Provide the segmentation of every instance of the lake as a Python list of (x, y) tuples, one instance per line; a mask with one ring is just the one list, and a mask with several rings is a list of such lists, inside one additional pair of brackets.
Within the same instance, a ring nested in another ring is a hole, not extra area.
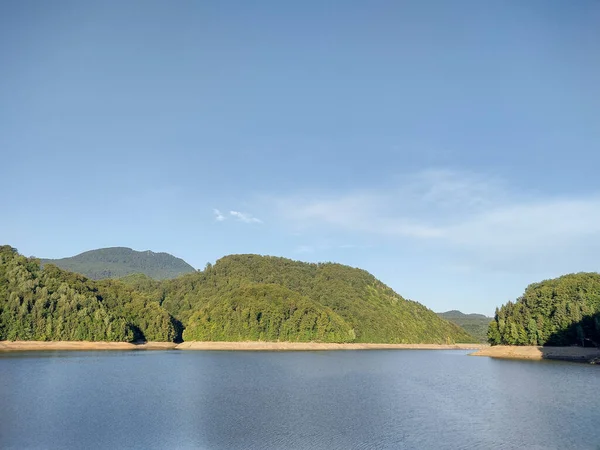
[(467, 356), (468, 351), (372, 350), (366, 351), (277, 352), (132, 351), (120, 352), (38, 352), (0, 353), (0, 448), (141, 448), (272, 449), (526, 449), (600, 449), (600, 367), (570, 363), (513, 361)]

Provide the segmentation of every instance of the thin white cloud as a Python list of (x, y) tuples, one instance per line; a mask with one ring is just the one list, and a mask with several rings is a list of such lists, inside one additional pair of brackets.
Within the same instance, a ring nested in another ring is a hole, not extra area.
[(372, 245), (368, 245), (350, 244), (341, 244), (343, 245), (339, 245), (338, 248), (343, 249), (368, 249), (373, 247)]
[(408, 239), (450, 249), (457, 253), (467, 253), (487, 263), (508, 266), (512, 264), (522, 266), (529, 261), (544, 265), (552, 258), (570, 257), (574, 261), (582, 261), (593, 252), (600, 251), (600, 193), (583, 197), (544, 197), (516, 192), (500, 180), (452, 171), (427, 171), (404, 178), (394, 189), (361, 191), (334, 195), (301, 195), (271, 199), (279, 216), (298, 227), (320, 230), (324, 228), (355, 233), (366, 233), (389, 239)]
[(221, 213), (221, 211), (217, 209), (213, 209), (213, 212), (215, 216), (215, 220), (218, 221), (223, 221), (227, 218)]
[(262, 223), (262, 220), (259, 219), (247, 213), (244, 213), (236, 211), (230, 211), (230, 215), (234, 217), (236, 219), (242, 222), (247, 223)]
[(320, 227), (324, 224), (354, 231), (403, 236), (426, 237), (437, 237), (441, 231), (435, 227), (424, 223), (419, 223), (408, 217), (398, 217), (385, 208), (385, 197), (372, 194), (359, 194), (332, 198), (319, 199), (287, 198), (275, 202), (280, 212), (284, 218), (304, 226), (316, 225)]
[(315, 252), (315, 248), (313, 246), (305, 245), (299, 245), (301, 246), (297, 246), (294, 250), (295, 253), (313, 253)]

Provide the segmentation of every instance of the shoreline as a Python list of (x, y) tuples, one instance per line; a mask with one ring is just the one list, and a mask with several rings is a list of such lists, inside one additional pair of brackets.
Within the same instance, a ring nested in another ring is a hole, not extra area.
[(149, 342), (137, 344), (125, 342), (112, 342), (72, 341), (0, 341), (0, 352), (7, 351), (75, 351), (102, 350), (164, 350), (175, 349), (177, 344), (169, 342)]
[(7, 352), (38, 351), (107, 351), (172, 350), (195, 351), (332, 351), (355, 350), (474, 350), (469, 356), (482, 356), (501, 359), (528, 360), (532, 361), (553, 360), (600, 364), (600, 348), (564, 347), (521, 346), (490, 346), (486, 344), (396, 344), (374, 343), (330, 343), (308, 342), (276, 342), (254, 341), (233, 342), (211, 341), (190, 341), (177, 344), (172, 342), (148, 342), (142, 343), (75, 341), (0, 341), (0, 353)]
[(293, 351), (346, 350), (415, 350), (461, 350), (480, 349), (485, 346), (481, 344), (451, 344), (447, 345), (437, 344), (395, 344), (373, 343), (329, 343), (307, 342), (266, 342), (260, 341), (226, 342), (208, 341), (204, 342), (196, 341), (191, 341), (182, 343), (177, 346), (177, 350), (211, 350), (252, 351)]
[(481, 350), (488, 346), (484, 344), (389, 344), (367, 343), (348, 343), (344, 344), (308, 342), (266, 342), (260, 341), (226, 342), (213, 341), (205, 342), (191, 341), (178, 344), (170, 342), (149, 342), (141, 344), (122, 342), (61, 341), (0, 341), (0, 352), (7, 351), (79, 351), (102, 350), (170, 350), (225, 351), (312, 351), (335, 350), (451, 350)]
[(568, 347), (554, 347), (532, 346), (489, 346), (470, 354), (472, 356), (485, 356), (494, 358), (505, 359), (531, 360), (535, 361), (546, 360), (554, 360), (578, 362), (582, 362), (594, 364), (600, 364), (600, 348)]

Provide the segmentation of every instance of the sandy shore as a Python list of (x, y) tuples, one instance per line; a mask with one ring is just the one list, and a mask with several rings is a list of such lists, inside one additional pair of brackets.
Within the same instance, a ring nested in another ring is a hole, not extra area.
[(142, 344), (135, 344), (123, 342), (100, 342), (78, 341), (0, 341), (0, 351), (32, 351), (55, 350), (77, 350), (81, 351), (92, 350), (156, 350), (175, 349), (178, 344), (166, 342), (149, 342)]
[(357, 350), (380, 349), (419, 349), (423, 350), (476, 349), (480, 349), (486, 346), (479, 344), (461, 344), (449, 345), (427, 344), (386, 344), (352, 343), (341, 344), (329, 343), (303, 342), (196, 342), (192, 341), (182, 343), (177, 346), (177, 350), (225, 350), (248, 351), (288, 351), (295, 350), (299, 351), (314, 350)]
[(444, 350), (455, 349), (480, 349), (487, 346), (479, 344), (462, 344), (448, 345), (426, 344), (340, 344), (308, 342), (304, 343), (294, 342), (186, 342), (179, 344), (164, 342), (150, 342), (143, 344), (135, 344), (120, 342), (57, 341), (0, 341), (0, 351), (25, 351), (62, 350), (164, 350), (168, 349), (187, 350), (204, 350), (269, 351), (336, 350), (398, 349)]
[(546, 359), (585, 362), (589, 362), (598, 361), (600, 364), (600, 349), (596, 348), (568, 347), (552, 347), (530, 346), (489, 346), (471, 354), (474, 356), (487, 356), (497, 358), (515, 359), (536, 360)]
[(547, 359), (600, 363), (600, 349), (594, 348), (568, 347), (508, 346), (491, 346), (484, 344), (456, 344), (450, 345), (428, 344), (390, 344), (356, 343), (339, 344), (331, 343), (301, 342), (259, 342), (255, 341), (239, 342), (186, 342), (179, 344), (168, 342), (149, 342), (142, 344), (135, 344), (123, 342), (56, 341), (0, 341), (0, 351), (22, 351), (67, 350), (79, 351), (100, 350), (170, 350), (257, 351), (313, 351), (336, 350), (374, 350), (378, 349), (397, 350), (478, 350), (470, 355), (512, 359), (538, 360)]

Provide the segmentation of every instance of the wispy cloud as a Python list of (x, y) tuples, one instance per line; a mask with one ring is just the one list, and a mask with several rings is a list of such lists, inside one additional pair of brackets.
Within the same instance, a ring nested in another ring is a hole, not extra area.
[(295, 253), (313, 253), (315, 252), (315, 248), (313, 246), (305, 245), (298, 245), (294, 250)]
[(445, 235), (445, 226), (456, 218), (486, 210), (495, 204), (503, 202), (507, 194), (501, 182), (472, 175), (459, 174), (444, 170), (430, 170), (406, 177), (399, 185), (391, 189), (379, 190), (365, 190), (335, 195), (321, 194), (307, 196), (300, 195), (274, 199), (274, 204), (283, 217), (304, 226), (327, 224), (346, 229), (380, 234), (422, 238), (437, 238)]
[(515, 263), (526, 264), (528, 258), (540, 260), (551, 257), (558, 258), (560, 252), (570, 252), (576, 259), (578, 254), (600, 250), (600, 193), (583, 197), (549, 197), (516, 191), (501, 180), (466, 173), (435, 170), (405, 177), (394, 189), (357, 191), (343, 194), (298, 195), (272, 199), (279, 217), (299, 227), (321, 229), (325, 227), (349, 232), (366, 233), (390, 239), (409, 239), (415, 242), (423, 242), (474, 254), (489, 262), (500, 262), (504, 265)]
[(251, 214), (239, 212), (237, 211), (230, 211), (230, 215), (236, 219), (242, 222), (247, 223), (262, 223), (262, 220), (252, 216)]
[(344, 244), (340, 245), (335, 243), (331, 238), (326, 240), (320, 240), (320, 242), (313, 243), (309, 245), (299, 245), (294, 248), (294, 253), (315, 253), (320, 252), (340, 250), (350, 250), (365, 249), (372, 248), (372, 245), (352, 244)]
[(215, 218), (216, 221), (223, 221), (227, 218), (221, 213), (221, 211), (217, 209), (213, 209), (213, 211)]
[(368, 245), (350, 244), (343, 244), (336, 247), (343, 249), (364, 249), (373, 248), (373, 246), (372, 245)]

